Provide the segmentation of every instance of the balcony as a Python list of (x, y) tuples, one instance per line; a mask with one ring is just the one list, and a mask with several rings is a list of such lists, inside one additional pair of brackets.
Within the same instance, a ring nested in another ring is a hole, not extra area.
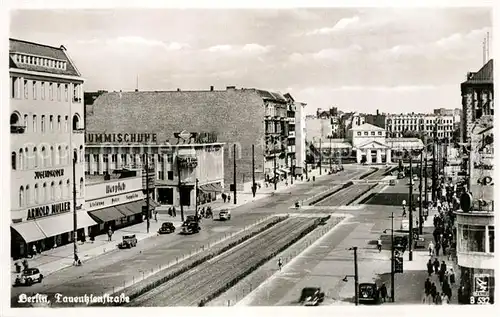
[(289, 131), (288, 136), (290, 138), (294, 138), (295, 136), (295, 131)]
[(296, 122), (295, 123), (295, 118), (291, 117), (289, 117), (288, 120), (289, 124), (295, 124)]
[(81, 102), (81, 98), (79, 98), (75, 96), (74, 98), (73, 96), (73, 102), (76, 103), (80, 103)]
[(23, 134), (25, 132), (26, 126), (17, 124), (15, 124), (10, 126), (10, 130), (12, 134)]

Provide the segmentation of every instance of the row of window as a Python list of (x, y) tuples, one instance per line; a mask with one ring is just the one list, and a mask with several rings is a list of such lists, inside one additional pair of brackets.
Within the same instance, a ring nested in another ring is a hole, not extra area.
[[(118, 160), (118, 155), (120, 155), (120, 159), (123, 165), (132, 164), (137, 164), (138, 162), (137, 156), (134, 154), (110, 154), (112, 155), (103, 154), (103, 162), (108, 164), (109, 160), (109, 156), (111, 156), (111, 162), (116, 163)], [(92, 155), (93, 162), (95, 163), (99, 161), (99, 154), (85, 154), (84, 158), (86, 163), (90, 163), (90, 155)], [(150, 154), (149, 161), (153, 164), (153, 155), (157, 155), (158, 161), (162, 165), (164, 162), (164, 155)], [(166, 154), (167, 158), (167, 163), (173, 163), (173, 154)], [(140, 154), (140, 158), (141, 162), (145, 162), (147, 154)]]
[(432, 124), (436, 123), (436, 120), (438, 124), (453, 124), (455, 120), (449, 119), (438, 119), (434, 118), (436, 119), (426, 119), (427, 120), (421, 119), (387, 119), (387, 124), (407, 124), (405, 125), (412, 124), (418, 124), (416, 123), (424, 124), (424, 120), (426, 125), (427, 124)]
[[(379, 135), (377, 136), (382, 136), (383, 134), (383, 132), (382, 131), (378, 131), (377, 134), (375, 131), (371, 131), (370, 134), (372, 136)], [(363, 135), (365, 136), (368, 136), (369, 135), (368, 131), (364, 131)], [(359, 136), (361, 136), (362, 134), (362, 132), (358, 131), (357, 134)]]
[[(11, 152), (11, 164), (12, 170), (27, 170), (35, 168), (43, 168), (60, 166), (64, 166), (70, 163), (72, 159), (72, 157), (69, 151), (69, 146), (62, 147), (60, 144), (56, 149), (54, 146), (43, 146), (39, 149), (35, 146), (30, 152), (28, 147), (22, 148), (17, 152)], [(75, 148), (77, 152), (76, 156), (77, 162), (82, 162), (83, 156), (83, 146), (81, 145), (78, 152)]]
[(67, 62), (65, 61), (60, 60), (52, 59), (45, 57), (41, 57), (23, 54), (13, 54), (12, 57), (14, 61), (18, 63), (32, 65), (45, 67), (66, 70), (67, 64)]
[(57, 83), (24, 79), (21, 77), (11, 77), (11, 98), (19, 99), (46, 100), (54, 101), (55, 100), (68, 102), (71, 98), (73, 102), (81, 103), (81, 84), (73, 84), (73, 91), (71, 96), (70, 93), (70, 83)]
[[(50, 184), (46, 182), (34, 185), (33, 191), (31, 190), (30, 185), (20, 186), (19, 193), (19, 207), (26, 207), (34, 205), (57, 201), (63, 199), (72, 197), (72, 193), (71, 184), (69, 178), (64, 182), (63, 180), (59, 180), (59, 182), (53, 181)], [(79, 192), (80, 197), (83, 197), (84, 191), (84, 181), (83, 176), (80, 180), (78, 195)]]
[[(63, 132), (62, 127), (62, 115), (41, 115), (40, 118), (34, 113), (30, 121), (28, 113), (24, 115), (21, 122), (21, 114), (16, 111), (11, 114), (10, 120), (11, 130), (12, 132), (12, 128), (21, 127), (23, 128), (23, 133), (30, 131), (35, 133), (42, 132), (40, 133), (53, 132)], [(80, 123), (81, 121), (78, 113), (73, 116), (72, 123), (72, 127), (74, 131), (82, 128)], [(69, 124), (69, 117), (66, 115), (64, 118), (64, 132), (68, 132)], [(40, 127), (38, 130), (38, 126)]]

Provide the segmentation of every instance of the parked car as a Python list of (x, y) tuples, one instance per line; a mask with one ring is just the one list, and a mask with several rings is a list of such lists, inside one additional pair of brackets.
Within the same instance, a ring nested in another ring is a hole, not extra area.
[(118, 245), (118, 248), (122, 249), (127, 248), (131, 248), (136, 246), (137, 244), (137, 239), (135, 235), (135, 234), (131, 235), (126, 235), (122, 237), (122, 243), (121, 241)]
[(378, 303), (379, 301), (379, 291), (377, 285), (374, 283), (360, 283), (359, 286), (359, 302), (362, 303)]
[(305, 306), (317, 306), (324, 301), (325, 296), (324, 292), (321, 292), (321, 289), (317, 287), (307, 287), (302, 289), (301, 296), (300, 295), (299, 303), (303, 304)]
[(167, 234), (175, 232), (175, 227), (172, 222), (164, 222), (160, 228), (159, 227), (158, 233), (161, 234)]
[(24, 285), (29, 286), (36, 282), (40, 282), (41, 283), (43, 279), (43, 275), (40, 272), (38, 268), (28, 268), (23, 271), (16, 277), (14, 286), (19, 286)]
[(228, 209), (224, 209), (219, 212), (219, 219), (222, 220), (230, 220), (231, 218), (231, 214), (229, 210)]

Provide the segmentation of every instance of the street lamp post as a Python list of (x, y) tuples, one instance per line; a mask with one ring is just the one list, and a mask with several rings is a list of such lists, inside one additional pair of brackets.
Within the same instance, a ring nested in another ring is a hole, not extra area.
[[(394, 302), (395, 300), (395, 273), (394, 260), (395, 262), (394, 255), (394, 212), (392, 212), (391, 215), (391, 301)], [(384, 233), (386, 233), (386, 230), (384, 230)]]
[(322, 140), (320, 137), (320, 144), (319, 148), (320, 152), (319, 162), (319, 166), (320, 172), (319, 170), (319, 175), (322, 175)]
[(422, 183), (423, 163), (423, 156), (424, 154), (423, 149), (420, 153), (420, 166), (419, 185), (419, 234), (423, 234), (423, 214), (422, 210), (423, 206), (422, 192)]
[(148, 164), (149, 158), (147, 154), (146, 154), (145, 158), (145, 163), (146, 183), (146, 205), (147, 209), (146, 213), (147, 225), (147, 233), (149, 233), (150, 225), (150, 211), (149, 192), (149, 168)]
[[(357, 285), (359, 284), (358, 277), (358, 272), (357, 253), (357, 247), (352, 247), (347, 250), (349, 250), (354, 252), (354, 273), (355, 291), (355, 305), (357, 306), (359, 302), (358, 289), (359, 286)], [(347, 277), (353, 275), (346, 275), (346, 278), (345, 276), (344, 281), (347, 281)]]
[(198, 217), (198, 212), (199, 196), (198, 194), (199, 180), (200, 179), (196, 178), (195, 183), (195, 216)]
[(410, 159), (410, 176), (409, 197), (409, 261), (412, 261), (413, 257), (412, 251), (413, 241), (413, 181), (412, 160), (412, 155), (411, 150), (407, 153), (409, 153)]
[(329, 166), (331, 172), (332, 170), (332, 139), (330, 136), (330, 145), (329, 160)]
[(73, 184), (73, 240), (74, 258), (75, 264), (78, 260), (77, 239), (77, 214), (76, 185), (76, 169), (77, 157), (77, 153), (76, 148), (73, 153), (73, 168), (72, 172)]
[(254, 150), (255, 146), (256, 145), (252, 144), (252, 193), (254, 198), (256, 195), (256, 190), (255, 173), (255, 157)]
[(236, 165), (236, 144), (234, 144), (233, 147), (233, 175), (234, 191), (234, 195), (233, 200), (234, 204), (237, 204), (237, 190)]
[(434, 129), (433, 148), (433, 153), (432, 172), (432, 201), (435, 202), (436, 200), (436, 187), (437, 183), (436, 166), (436, 162), (437, 156), (436, 158), (437, 144), (437, 123), (436, 121)]
[(276, 143), (277, 143), (275, 138), (273, 137), (272, 141), (273, 139), (274, 158), (273, 162), (274, 166), (273, 165), (274, 171), (274, 181), (273, 179), (274, 187), (275, 192), (277, 189), (277, 169), (276, 154), (277, 156), (276, 147)]
[(181, 216), (181, 221), (184, 222), (184, 217), (183, 202), (181, 198), (182, 190), (183, 184), (182, 186), (181, 175), (181, 169), (179, 156), (177, 153), (177, 169), (178, 179), (179, 197), (179, 201)]

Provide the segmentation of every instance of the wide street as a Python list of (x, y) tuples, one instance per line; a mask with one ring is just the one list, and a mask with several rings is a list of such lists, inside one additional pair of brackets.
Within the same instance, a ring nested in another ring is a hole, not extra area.
[(42, 284), (36, 284), (30, 287), (20, 287), (12, 288), (12, 302), (14, 306), (20, 293), (34, 294), (38, 292), (48, 294), (61, 293), (67, 296), (73, 296), (87, 294), (99, 295), (130, 282), (134, 278), (138, 279), (146, 274), (181, 258), (186, 255), (216, 242), (230, 234), (239, 231), (252, 224), (272, 214), (289, 212), (292, 205), (298, 200), (304, 200), (328, 189), (337, 184), (341, 184), (350, 179), (358, 178), (370, 170), (366, 167), (353, 166), (347, 166), (344, 171), (331, 175), (327, 175), (310, 182), (299, 184), (286, 191), (243, 205), (232, 210), (232, 219), (227, 222), (204, 220), (202, 224), (202, 231), (198, 234), (187, 236), (176, 234), (164, 236), (158, 236), (145, 240), (134, 249), (112, 251), (94, 259), (87, 261), (80, 267), (69, 267), (46, 277)]
[[(387, 205), (361, 205), (356, 208), (332, 209), (333, 212), (353, 215), (335, 227), (288, 263), (281, 272), (277, 272), (264, 283), (243, 299), (237, 305), (252, 306), (296, 305), (303, 287), (321, 287), (327, 297), (323, 305), (346, 303), (353, 303), (354, 289), (354, 277), (348, 277), (348, 282), (342, 281), (346, 275), (354, 275), (353, 251), (347, 250), (351, 247), (358, 247), (358, 257), (359, 283), (370, 282), (377, 280), (378, 274), (390, 272), (390, 232), (384, 235), (383, 230), (391, 228), (390, 214), (393, 210), (395, 216), (394, 225), (395, 229), (399, 229), (401, 222), (401, 207), (388, 204), (399, 205), (401, 198), (407, 199), (408, 188), (406, 180), (402, 180), (395, 186), (387, 186), (378, 195), (392, 201), (386, 201)], [(376, 240), (382, 236), (383, 249), (380, 254), (376, 247)], [(312, 206), (303, 212), (329, 212), (323, 208), (317, 210)]]

